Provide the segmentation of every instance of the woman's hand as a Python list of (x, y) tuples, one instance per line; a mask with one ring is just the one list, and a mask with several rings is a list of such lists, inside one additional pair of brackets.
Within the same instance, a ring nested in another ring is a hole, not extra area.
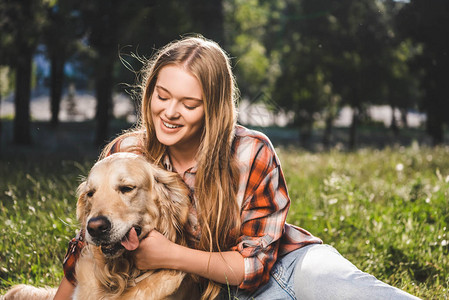
[(173, 261), (175, 250), (178, 245), (172, 242), (156, 230), (152, 230), (147, 237), (140, 241), (138, 248), (134, 252), (134, 257), (135, 263), (137, 268), (141, 270), (155, 269), (166, 268), (170, 269), (174, 267), (172, 263)]
[(243, 281), (244, 275), (244, 259), (240, 253), (236, 251), (229, 251), (218, 253), (197, 250), (182, 246), (172, 242), (156, 230), (152, 230), (146, 238), (141, 241), (138, 247), (134, 252), (134, 258), (136, 266), (139, 270), (158, 269), (171, 269), (183, 271), (187, 273), (196, 274), (223, 284), (238, 285)]

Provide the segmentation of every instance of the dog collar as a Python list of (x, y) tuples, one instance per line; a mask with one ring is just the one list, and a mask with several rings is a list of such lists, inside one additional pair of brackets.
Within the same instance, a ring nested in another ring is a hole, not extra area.
[(149, 276), (154, 272), (152, 271), (148, 271), (140, 275), (134, 279), (134, 283), (137, 284), (148, 277)]

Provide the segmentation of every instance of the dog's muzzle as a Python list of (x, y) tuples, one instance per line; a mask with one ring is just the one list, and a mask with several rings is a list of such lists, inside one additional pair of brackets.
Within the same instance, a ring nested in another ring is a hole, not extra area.
[[(89, 220), (87, 226), (87, 230), (89, 234), (92, 238), (94, 244), (101, 247), (101, 250), (106, 256), (111, 257), (116, 256), (120, 250), (124, 250), (125, 248), (122, 244), (122, 240), (128, 239), (129, 233), (131, 229), (123, 236), (121, 240), (112, 242), (110, 239), (110, 235), (112, 226), (110, 222), (107, 217), (103, 216), (97, 216), (99, 217), (94, 217)], [(137, 236), (140, 236), (142, 232), (142, 227), (135, 225), (137, 226), (133, 226), (136, 232)]]

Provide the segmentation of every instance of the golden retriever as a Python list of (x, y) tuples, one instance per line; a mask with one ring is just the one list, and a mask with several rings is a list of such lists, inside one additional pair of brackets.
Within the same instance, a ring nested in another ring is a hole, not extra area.
[[(91, 170), (87, 178), (78, 188), (77, 217), (85, 234), (85, 238), (87, 242), (76, 265), (76, 277), (77, 283), (73, 299), (172, 299), (195, 298), (190, 281), (183, 272), (172, 270), (151, 270), (143, 272), (137, 269), (134, 265), (131, 251), (137, 248), (140, 239), (144, 238), (151, 230), (156, 229), (172, 241), (185, 245), (185, 238), (183, 234), (183, 228), (187, 220), (189, 205), (188, 189), (177, 174), (158, 168), (139, 155), (130, 153), (116, 153), (96, 163)], [(18, 285), (4, 296), (4, 300), (15, 299), (52, 299), (55, 289), (39, 289), (25, 285)]]

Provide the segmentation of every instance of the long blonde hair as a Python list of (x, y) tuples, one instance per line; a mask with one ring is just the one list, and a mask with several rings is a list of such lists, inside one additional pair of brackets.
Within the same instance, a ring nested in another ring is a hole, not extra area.
[[(198, 248), (205, 251), (216, 252), (227, 250), (236, 244), (236, 240), (239, 234), (240, 224), (240, 210), (236, 201), (239, 174), (238, 169), (232, 148), (236, 118), (235, 102), (238, 94), (231, 68), (229, 58), (222, 48), (216, 43), (201, 37), (188, 37), (169, 44), (159, 51), (143, 70), (140, 129), (145, 132), (145, 154), (152, 161), (159, 165), (167, 149), (165, 145), (161, 144), (157, 139), (150, 109), (150, 103), (160, 70), (167, 65), (175, 65), (182, 66), (197, 78), (202, 88), (205, 114), (204, 126), (200, 146), (196, 157), (197, 165), (197, 172), (195, 178), (195, 201), (198, 214), (198, 221), (202, 229), (201, 237)], [(213, 299), (219, 294), (219, 286), (212, 281), (208, 281), (202, 299)]]

